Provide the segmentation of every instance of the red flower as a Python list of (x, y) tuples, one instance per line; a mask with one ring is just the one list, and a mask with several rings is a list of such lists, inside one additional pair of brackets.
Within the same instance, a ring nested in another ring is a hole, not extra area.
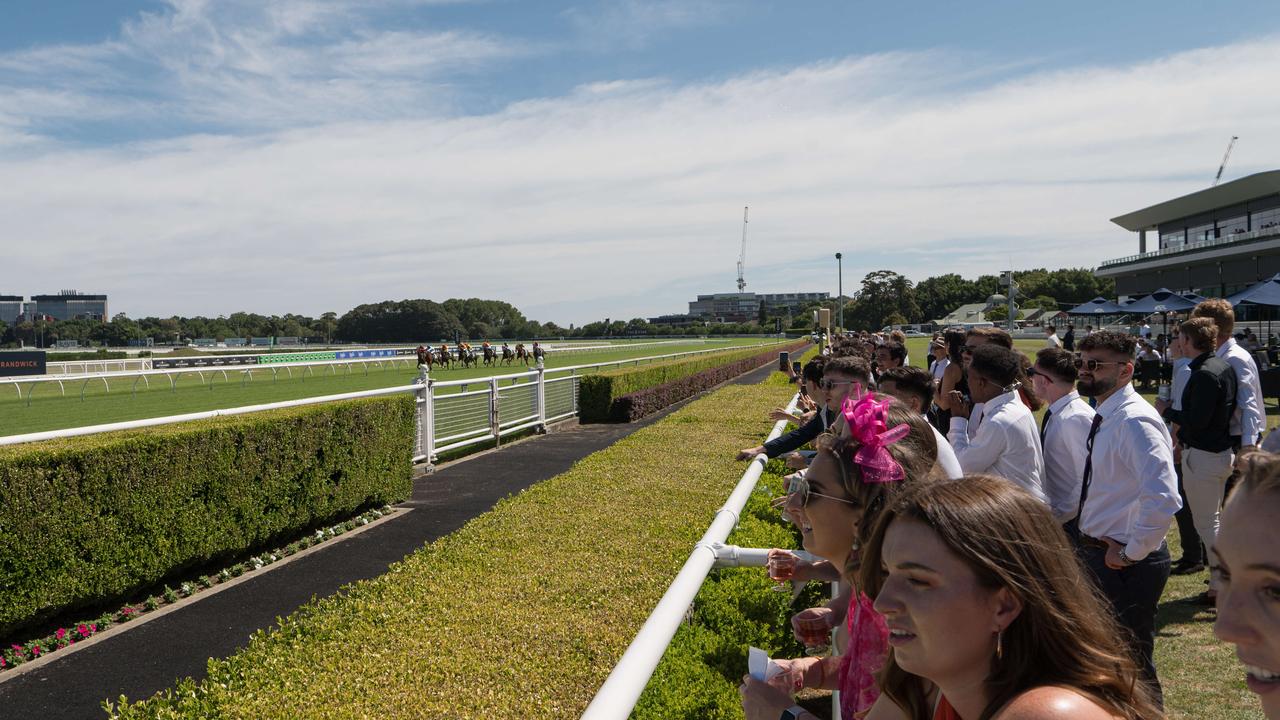
[(90, 623), (89, 628), (90, 633), (92, 633), (96, 632), (96, 624), (91, 624)]
[(60, 628), (56, 631), (55, 636), (58, 640), (62, 640), (66, 634), (66, 628)]
[(90, 633), (88, 627), (84, 624), (79, 624), (77, 627), (77, 632), (83, 637), (88, 637)]
[(32, 646), (32, 652), (33, 656), (38, 657), (42, 651), (40, 645), (37, 644)]

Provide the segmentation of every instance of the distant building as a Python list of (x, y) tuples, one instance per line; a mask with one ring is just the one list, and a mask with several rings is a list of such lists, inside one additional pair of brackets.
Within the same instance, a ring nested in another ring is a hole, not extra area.
[(87, 295), (74, 290), (64, 290), (55, 295), (32, 295), (25, 312), (26, 315), (39, 315), (48, 316), (58, 320), (88, 319), (106, 322), (109, 318), (107, 300), (107, 294)]
[(12, 325), (16, 323), (19, 317), (23, 315), (23, 297), (11, 295), (0, 295), (0, 321), (8, 325)]
[(828, 292), (808, 292), (802, 293), (758, 294), (754, 293), (720, 293), (704, 295), (698, 295), (696, 300), (690, 302), (688, 315), (715, 322), (752, 322), (759, 318), (761, 307), (768, 313), (776, 313), (780, 311), (795, 312), (809, 305), (831, 299)]
[(665, 315), (646, 319), (650, 324), (657, 325), (680, 326), (689, 326), (697, 324), (703, 324), (704, 320), (700, 317), (683, 314), (676, 314), (672, 315)]
[[(1118, 296), (1141, 296), (1164, 287), (1175, 292), (1193, 292), (1207, 296), (1226, 296), (1280, 273), (1280, 169), (1255, 174), (1113, 218), (1112, 222), (1138, 235), (1138, 254), (1101, 262), (1094, 275), (1114, 279)], [(1149, 232), (1157, 245), (1149, 250)]]

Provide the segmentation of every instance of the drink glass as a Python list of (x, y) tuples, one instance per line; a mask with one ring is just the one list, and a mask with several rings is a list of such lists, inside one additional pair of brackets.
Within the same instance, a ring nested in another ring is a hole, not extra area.
[(768, 555), (767, 570), (769, 577), (777, 583), (772, 589), (776, 592), (790, 592), (789, 582), (793, 579), (798, 558), (795, 554), (785, 550), (777, 549), (771, 549)]
[(1169, 401), (1171, 396), (1171, 386), (1163, 383), (1158, 386), (1157, 398), (1164, 401)]
[(824, 615), (811, 615), (806, 612), (798, 613), (792, 620), (793, 627), (799, 640), (805, 645), (805, 653), (809, 656), (817, 656), (826, 654), (829, 650), (829, 644), (831, 628), (828, 617)]

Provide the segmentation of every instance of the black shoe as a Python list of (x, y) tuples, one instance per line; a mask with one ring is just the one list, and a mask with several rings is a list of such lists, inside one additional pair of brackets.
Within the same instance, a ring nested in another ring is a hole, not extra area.
[(1172, 567), (1170, 572), (1174, 575), (1188, 575), (1200, 573), (1206, 569), (1205, 565), (1201, 563), (1189, 563), (1179, 562)]
[(1209, 590), (1190, 599), (1193, 604), (1209, 607), (1216, 607), (1216, 596), (1210, 595)]

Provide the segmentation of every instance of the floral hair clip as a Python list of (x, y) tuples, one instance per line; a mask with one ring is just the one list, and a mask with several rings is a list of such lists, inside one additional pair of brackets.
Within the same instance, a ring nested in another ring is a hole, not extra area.
[(905, 423), (889, 429), (887, 425), (887, 410), (892, 401), (876, 401), (870, 394), (862, 395), (860, 386), (855, 386), (855, 393), (844, 401), (842, 409), (851, 437), (860, 443), (852, 460), (862, 468), (862, 478), (864, 483), (890, 483), (906, 479), (902, 468), (887, 450), (888, 446), (909, 434), (911, 428)]

